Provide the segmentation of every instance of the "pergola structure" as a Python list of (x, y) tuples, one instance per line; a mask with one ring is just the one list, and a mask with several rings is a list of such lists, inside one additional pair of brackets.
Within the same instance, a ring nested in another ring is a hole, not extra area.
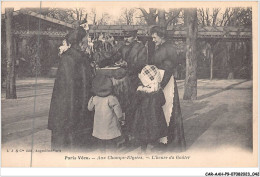
[[(13, 12), (13, 29), (14, 43), (16, 54), (20, 52), (22, 53), (26, 51), (24, 46), (26, 45), (28, 39), (33, 36), (43, 36), (47, 38), (58, 45), (65, 37), (68, 33), (76, 27), (74, 24), (67, 23), (63, 21), (48, 17), (32, 11), (21, 10)], [(229, 26), (223, 26), (219, 27), (215, 26), (210, 27), (206, 27), (198, 26), (198, 34), (197, 36), (198, 40), (206, 41), (211, 44), (213, 44), (217, 41), (249, 41), (251, 44), (252, 36), (252, 27), (235, 26), (237, 27)], [(141, 25), (89, 25), (89, 35), (93, 37), (97, 34), (102, 33), (107, 33), (113, 36), (117, 40), (123, 40), (124, 35), (123, 30), (138, 30), (138, 36), (142, 41), (146, 41), (150, 39), (149, 30), (149, 26)], [(177, 41), (186, 41), (186, 26), (174, 26), (167, 29), (168, 38)], [(2, 27), (5, 25), (5, 15), (2, 15)], [(5, 28), (2, 28), (2, 37), (5, 33)], [(211, 60), (213, 61), (213, 57)]]
[[(210, 27), (209, 26), (205, 27), (199, 27), (198, 30), (198, 39), (204, 40), (213, 39), (224, 39), (232, 41), (237, 40), (250, 40), (252, 37), (252, 29), (249, 27), (243, 27), (223, 26), (219, 27), (215, 26)], [(89, 32), (90, 34), (99, 33), (108, 33), (116, 37), (124, 37), (123, 30), (138, 30), (138, 36), (141, 37), (148, 37), (149, 35), (149, 28), (148, 26), (138, 25), (98, 25), (96, 26), (90, 25), (89, 29), (90, 28)], [(168, 37), (174, 39), (181, 40), (185, 40), (186, 38), (186, 27), (184, 26), (174, 26), (176, 27), (169, 28), (167, 29)]]
[[(13, 13), (14, 19), (14, 26), (13, 35), (20, 37), (27, 37), (33, 35), (42, 35), (47, 36), (51, 38), (64, 38), (68, 32), (76, 27), (74, 24), (67, 23), (63, 21), (54, 18), (48, 17), (32, 11), (19, 10)], [(203, 39), (207, 40), (214, 39), (224, 39), (233, 41), (234, 40), (248, 40), (252, 39), (252, 27), (235, 26), (237, 27), (229, 26), (207, 26), (205, 27), (199, 26), (198, 31), (198, 39)], [(149, 27), (144, 25), (89, 25), (89, 31), (90, 35), (97, 33), (108, 33), (115, 37), (121, 38), (124, 36), (123, 31), (126, 30), (138, 30), (138, 37), (149, 37)], [(186, 40), (186, 26), (175, 26), (167, 29), (168, 37), (178, 40)], [(5, 16), (3, 13), (2, 18), (2, 23), (4, 23)], [(39, 21), (41, 21), (41, 27), (39, 31)]]
[[(42, 61), (45, 60), (46, 66), (46, 70), (44, 70), (45, 74), (47, 71), (47, 67), (55, 65), (58, 60), (58, 48), (62, 43), (62, 41), (69, 32), (76, 27), (72, 24), (71, 24), (52, 18), (42, 15), (38, 13), (26, 10), (22, 10), (12, 12), (12, 23), (10, 31), (12, 32), (12, 40), (13, 56), (15, 60), (23, 59), (23, 62), (19, 62), (26, 65), (18, 68), (22, 69), (17, 71), (18, 75), (24, 75), (28, 70), (30, 59), (27, 54), (28, 52), (27, 48), (32, 38), (37, 39), (41, 39), (40, 41), (45, 43), (45, 56)], [(6, 14), (2, 14), (2, 19), (1, 17), (2, 25), (2, 46), (5, 46), (6, 38)], [(2, 54), (6, 52), (6, 50), (2, 50)], [(5, 53), (1, 56), (5, 57)]]
[[(17, 37), (23, 38), (24, 37), (29, 37), (35, 35), (42, 35), (47, 36), (51, 38), (64, 38), (69, 31), (75, 28), (75, 25), (67, 23), (57, 19), (45, 16), (35, 12), (22, 10), (18, 10), (20, 11), (15, 11), (13, 14), (13, 34)], [(2, 17), (2, 24), (5, 24), (5, 14), (3, 14)]]
[[(249, 51), (252, 51), (252, 28), (250, 27), (236, 26), (238, 27), (228, 26), (219, 26), (221, 27), (213, 26), (208, 26), (204, 27), (200, 26), (198, 28), (197, 40), (202, 41), (206, 41), (210, 46), (211, 51), (210, 52), (210, 79), (213, 79), (214, 62), (214, 58), (212, 49), (215, 44), (220, 41), (223, 42), (248, 42), (250, 47)], [(121, 40), (124, 36), (123, 30), (138, 30), (138, 36), (141, 41), (147, 41), (149, 37), (149, 27), (140, 25), (101, 25), (97, 26), (90, 26), (89, 34), (93, 36), (97, 33), (107, 33), (111, 35), (116, 39)], [(175, 26), (167, 28), (167, 38), (176, 41), (186, 41), (186, 26)], [(148, 55), (152, 55), (153, 51), (153, 45), (150, 50), (149, 43), (148, 46)], [(251, 64), (252, 66), (252, 61)]]

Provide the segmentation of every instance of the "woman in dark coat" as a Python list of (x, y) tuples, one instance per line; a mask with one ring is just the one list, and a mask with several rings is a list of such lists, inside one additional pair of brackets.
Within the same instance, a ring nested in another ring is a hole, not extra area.
[(158, 26), (153, 26), (150, 30), (151, 35), (156, 46), (154, 56), (151, 61), (151, 64), (155, 65), (162, 71), (163, 75), (161, 86), (163, 89), (166, 99), (166, 103), (163, 108), (168, 126), (168, 134), (166, 139), (160, 141), (167, 144), (168, 151), (177, 150), (183, 151), (186, 147), (186, 144), (184, 134), (183, 124), (181, 111), (180, 106), (178, 90), (177, 86), (176, 81), (173, 76), (174, 71), (178, 65), (177, 53), (173, 43), (165, 39), (166, 31)]
[[(82, 52), (79, 44), (82, 39), (86, 34), (85, 30), (81, 26), (76, 29), (68, 34), (67, 41), (72, 45), (69, 49), (62, 54), (54, 85), (52, 97), (50, 107), (48, 123), (48, 129), (52, 130), (51, 144), (52, 148), (59, 149), (64, 149), (69, 150), (76, 147), (76, 145), (79, 146), (79, 143), (83, 141), (84, 136), (81, 134), (92, 127), (90, 114), (87, 109), (88, 101), (90, 97), (91, 81), (91, 70), (89, 62), (83, 52)], [(82, 139), (79, 141), (80, 137)]]

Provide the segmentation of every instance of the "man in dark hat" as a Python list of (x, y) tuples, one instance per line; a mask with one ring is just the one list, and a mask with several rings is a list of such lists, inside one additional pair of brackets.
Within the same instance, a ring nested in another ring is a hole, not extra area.
[(89, 129), (92, 127), (90, 113), (87, 109), (87, 104), (90, 97), (91, 81), (91, 68), (88, 60), (82, 51), (80, 44), (81, 40), (86, 34), (85, 30), (81, 27), (80, 27), (70, 32), (67, 36), (67, 40), (71, 47), (61, 55), (61, 59), (57, 73), (56, 78), (54, 85), (52, 97), (50, 107), (48, 123), (48, 129), (52, 130), (51, 143), (51, 147), (57, 149), (70, 150), (81, 145), (78, 143), (83, 143), (85, 136), (81, 135), (84, 131)]
[(122, 59), (126, 61), (128, 64), (128, 69), (131, 71), (129, 72), (135, 73), (141, 70), (147, 63), (147, 50), (143, 44), (137, 40), (137, 30), (124, 30), (123, 32), (125, 45), (121, 47), (121, 48), (119, 51), (121, 54)]
[(133, 105), (132, 104), (134, 95), (135, 95), (138, 85), (139, 81), (138, 74), (142, 69), (148, 62), (147, 57), (147, 48), (141, 42), (137, 41), (137, 30), (125, 30), (124, 32), (123, 30), (124, 36), (125, 45), (120, 48), (119, 52), (121, 56), (122, 59), (127, 62), (127, 69), (129, 80), (129, 100), (130, 104), (126, 111), (126, 122), (127, 130), (130, 130), (130, 125), (131, 127), (133, 108), (132, 110)]
[(123, 31), (125, 43), (127, 45), (129, 45), (136, 40), (137, 40), (137, 34), (138, 30), (125, 30)]

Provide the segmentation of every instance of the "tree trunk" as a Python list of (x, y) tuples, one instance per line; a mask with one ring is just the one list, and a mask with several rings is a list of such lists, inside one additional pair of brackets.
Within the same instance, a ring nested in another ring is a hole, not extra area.
[(156, 16), (157, 18), (156, 11), (158, 9), (153, 8), (149, 8), (149, 14), (148, 18), (149, 20), (147, 22), (148, 25), (155, 25), (156, 23)]
[[(143, 15), (148, 26), (153, 25), (157, 24), (156, 23), (156, 16), (157, 18), (156, 11), (158, 9), (153, 8), (149, 8), (149, 13), (147, 13), (147, 11), (145, 9), (141, 8), (140, 9)], [(149, 38), (148, 41), (148, 63), (152, 63), (151, 58), (152, 60), (155, 50), (155, 45), (151, 38)]]
[(186, 47), (186, 73), (185, 84), (183, 100), (196, 100), (197, 98), (197, 67), (196, 48), (196, 44), (198, 28), (197, 23), (197, 10), (196, 8), (193, 8), (189, 9), (185, 9), (184, 15), (185, 13), (186, 19), (185, 17), (187, 28)]
[(141, 11), (143, 15), (148, 26), (152, 25), (156, 25), (156, 17), (157, 17), (156, 13), (156, 9), (154, 8), (149, 8), (149, 13), (147, 13), (147, 12), (144, 8), (140, 8)]
[(158, 25), (162, 28), (168, 28), (166, 26), (166, 22), (165, 11), (166, 10), (160, 9), (158, 11)]
[(14, 51), (12, 31), (12, 26), (13, 10), (15, 9), (11, 8), (7, 8), (5, 9), (6, 19), (6, 44), (7, 62), (7, 69), (6, 88), (6, 99), (16, 99), (17, 97), (16, 93), (15, 76), (15, 58), (13, 54)]

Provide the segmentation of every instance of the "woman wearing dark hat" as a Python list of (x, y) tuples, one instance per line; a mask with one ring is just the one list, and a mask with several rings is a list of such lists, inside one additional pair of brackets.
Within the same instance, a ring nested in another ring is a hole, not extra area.
[(165, 95), (166, 101), (165, 105), (163, 107), (164, 112), (166, 120), (168, 127), (168, 136), (161, 139), (161, 143), (167, 143), (168, 150), (179, 150), (181, 151), (185, 149), (186, 143), (185, 141), (183, 125), (181, 112), (178, 92), (177, 85), (176, 81), (173, 76), (174, 71), (178, 65), (178, 61), (176, 49), (174, 48), (174, 44), (171, 42), (166, 40), (166, 30), (161, 28), (158, 26), (154, 26), (150, 29), (150, 33), (156, 46), (154, 56), (151, 60), (151, 64), (157, 66), (161, 71), (162, 79), (161, 86)]
[(81, 40), (86, 34), (85, 30), (81, 27), (78, 28), (70, 32), (67, 37), (67, 41), (72, 46), (62, 54), (54, 85), (52, 97), (50, 107), (48, 123), (48, 129), (52, 130), (51, 144), (52, 148), (59, 149), (71, 150), (73, 148), (77, 148), (82, 145), (83, 147), (85, 140), (86, 136), (82, 136), (85, 130), (91, 129), (92, 125), (91, 120), (91, 115), (87, 109), (87, 104), (90, 97), (91, 81), (91, 72), (90, 65), (84, 54), (81, 49), (80, 44)]
[(90, 98), (88, 105), (88, 109), (91, 111), (95, 110), (94, 120), (93, 131), (92, 135), (97, 139), (99, 145), (102, 150), (114, 150), (121, 134), (121, 129), (119, 121), (123, 116), (121, 108), (117, 98), (112, 95), (113, 85), (112, 80), (105, 75), (99, 74), (93, 80), (92, 87), (92, 91), (96, 96)]

